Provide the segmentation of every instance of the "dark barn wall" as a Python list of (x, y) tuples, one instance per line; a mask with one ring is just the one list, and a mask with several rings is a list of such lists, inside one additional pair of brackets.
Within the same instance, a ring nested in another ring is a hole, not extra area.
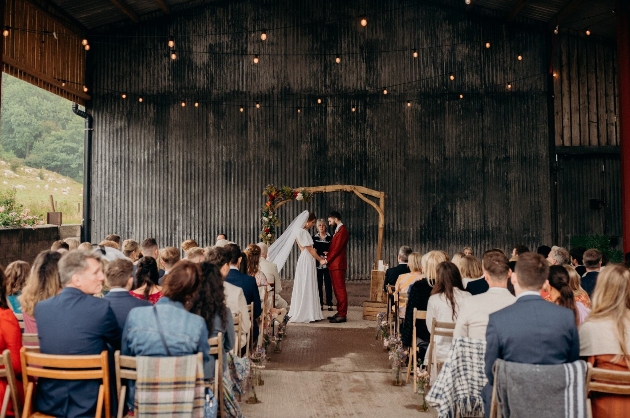
[[(454, 8), (431, 2), (418, 2), (406, 7), (401, 1), (292, 1), (230, 2), (207, 6), (162, 22), (144, 24), (127, 31), (100, 34), (92, 49), (92, 105), (95, 122), (93, 181), (93, 241), (113, 232), (139, 240), (154, 235), (162, 246), (175, 245), (191, 237), (208, 246), (220, 230), (240, 244), (257, 241), (263, 188), (269, 183), (296, 187), (332, 184), (355, 184), (386, 192), (385, 259), (394, 264), (398, 247), (405, 243), (422, 252), (440, 248), (452, 253), (470, 244), (478, 254), (492, 246), (511, 250), (511, 245), (549, 243), (551, 238), (549, 160), (544, 32), (465, 14), (463, 3)], [(279, 212), (285, 224), (307, 207), (322, 216), (332, 209), (340, 210), (351, 233), (349, 278), (366, 278), (374, 261), (377, 231), (377, 213), (353, 194), (317, 194), (312, 203), (296, 202), (282, 207)], [(175, 37), (178, 60), (170, 61), (165, 39)], [(356, 17), (365, 12), (369, 17), (369, 27), (361, 28)], [(260, 30), (267, 28), (269, 39), (260, 41)], [(252, 54), (259, 54), (261, 63), (253, 65)], [(419, 48), (419, 58), (412, 58), (411, 48)], [(342, 64), (334, 64), (336, 53), (342, 54)], [(292, 278), (292, 263), (283, 274)], [(493, 44), (489, 50), (482, 47), (487, 39)], [(454, 72), (456, 80), (448, 81), (448, 72)]]

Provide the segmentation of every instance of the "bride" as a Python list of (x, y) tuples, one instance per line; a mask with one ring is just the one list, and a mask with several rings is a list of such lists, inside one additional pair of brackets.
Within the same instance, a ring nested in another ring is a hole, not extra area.
[(290, 322), (300, 322), (305, 323), (322, 320), (322, 316), (317, 287), (317, 277), (315, 260), (325, 265), (326, 260), (318, 256), (313, 246), (312, 236), (307, 232), (316, 223), (316, 215), (305, 210), (294, 220), (280, 237), (270, 246), (267, 259), (278, 266), (278, 272), (283, 268), (295, 241), (301, 251), (296, 267), (294, 278), (294, 283), (289, 314)]

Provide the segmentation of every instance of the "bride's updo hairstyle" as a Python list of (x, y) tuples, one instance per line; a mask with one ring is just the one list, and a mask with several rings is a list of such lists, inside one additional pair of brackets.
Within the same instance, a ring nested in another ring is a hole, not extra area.
[(307, 223), (313, 221), (317, 219), (317, 218), (315, 214), (311, 212), (309, 212), (309, 217), (308, 215)]

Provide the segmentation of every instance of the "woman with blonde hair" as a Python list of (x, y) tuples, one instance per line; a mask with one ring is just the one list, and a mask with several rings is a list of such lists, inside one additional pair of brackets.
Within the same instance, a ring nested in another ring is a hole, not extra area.
[(467, 285), (472, 281), (479, 279), (483, 276), (483, 272), (482, 268), (481, 263), (476, 257), (472, 256), (465, 256), (461, 261), (458, 266), (462, 280), (463, 288), (466, 289)]
[[(395, 284), (395, 293), (408, 293), (409, 287), (419, 280), (423, 278), (421, 261), (422, 257), (422, 254), (418, 252), (412, 252), (408, 257), (408, 266), (410, 270), (410, 273), (406, 273), (399, 276)], [(406, 302), (399, 302), (399, 317), (404, 319), (406, 312)]]
[(591, 309), (591, 302), (589, 297), (587, 293), (581, 286), (581, 277), (577, 272), (574, 266), (570, 265), (564, 265), (563, 267), (566, 269), (569, 275), (569, 285), (573, 292), (575, 301), (583, 304), (587, 308)]
[[(589, 316), (579, 329), (580, 349), (580, 357), (586, 357), (589, 363), (598, 368), (628, 372), (630, 368), (630, 272), (625, 266), (617, 264), (609, 264), (598, 276), (592, 299), (592, 309)], [(592, 418), (617, 418), (626, 417), (630, 407), (630, 397), (600, 393), (591, 393)]]
[(22, 313), (20, 303), (18, 299), (21, 294), (30, 273), (30, 266), (28, 262), (22, 261), (14, 261), (8, 265), (5, 271), (6, 279), (6, 292), (8, 301), (12, 310), (16, 313)]
[(26, 281), (22, 294), (18, 299), (21, 305), (25, 329), (25, 333), (32, 333), (37, 334), (37, 326), (34, 317), (34, 310), (37, 303), (57, 295), (61, 290), (58, 263), (62, 255), (60, 253), (46, 250), (39, 253), (32, 266), (30, 274)]
[(126, 257), (130, 258), (132, 262), (136, 263), (138, 261), (139, 257), (141, 251), (138, 242), (132, 239), (128, 239), (124, 241), (121, 248), (123, 253)]
[(67, 238), (63, 241), (67, 243), (69, 247), (69, 252), (78, 248), (80, 244), (80, 241), (76, 238)]
[(455, 264), (460, 270), (461, 268), (461, 263), (463, 258), (467, 256), (462, 252), (458, 252), (452, 257), (451, 262)]

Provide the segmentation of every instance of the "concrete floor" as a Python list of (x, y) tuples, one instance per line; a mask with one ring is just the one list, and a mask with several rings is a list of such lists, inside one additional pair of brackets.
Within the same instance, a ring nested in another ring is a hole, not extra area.
[(375, 322), (362, 320), (362, 308), (350, 306), (347, 324), (330, 324), (326, 320), (310, 324), (289, 324), (286, 338), (282, 341), (282, 353), (269, 353), (270, 359), (262, 373), (264, 385), (255, 388), (258, 397), (262, 402), (258, 404), (246, 404), (244, 398), (241, 404), (245, 417), (286, 418), (317, 417), (371, 417), (375, 418), (436, 417), (435, 411), (419, 412), (420, 396), (413, 393), (413, 384), (398, 387), (391, 385), (394, 373), (390, 368), (387, 354), (382, 347), (382, 342), (375, 339)]

